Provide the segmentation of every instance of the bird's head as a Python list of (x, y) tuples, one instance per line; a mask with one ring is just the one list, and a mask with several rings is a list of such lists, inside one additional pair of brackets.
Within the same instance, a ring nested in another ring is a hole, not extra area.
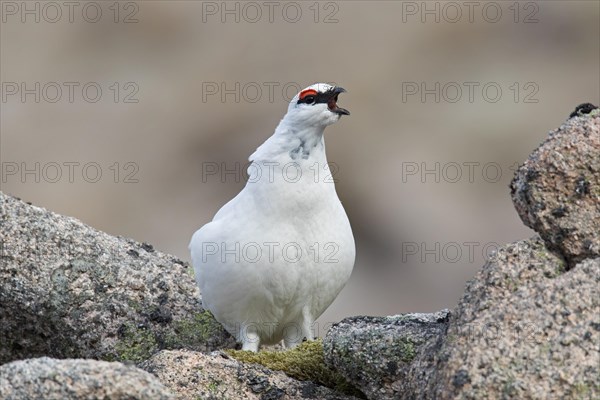
[(334, 86), (324, 83), (318, 83), (310, 86), (299, 92), (291, 101), (288, 108), (288, 112), (286, 117), (291, 119), (296, 123), (310, 125), (318, 125), (325, 126), (330, 125), (338, 121), (342, 115), (348, 115), (351, 113), (344, 108), (338, 107), (337, 103), (339, 94), (346, 90), (338, 86)]

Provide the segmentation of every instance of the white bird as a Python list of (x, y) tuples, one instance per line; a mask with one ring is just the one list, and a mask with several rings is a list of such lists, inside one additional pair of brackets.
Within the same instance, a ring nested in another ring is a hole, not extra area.
[(212, 221), (195, 232), (189, 246), (204, 307), (211, 311), (215, 317), (242, 345), (242, 349), (257, 352), (261, 344), (276, 344), (283, 340), (286, 348), (293, 348), (305, 339), (314, 340), (313, 323), (331, 304), (349, 279), (355, 260), (355, 244), (349, 220), (337, 195), (325, 154), (324, 129), (350, 112), (337, 106), (338, 94), (345, 92), (343, 88), (320, 83), (305, 88), (291, 100), (287, 112), (271, 136), (249, 157), (248, 180), (242, 191), (218, 211)]

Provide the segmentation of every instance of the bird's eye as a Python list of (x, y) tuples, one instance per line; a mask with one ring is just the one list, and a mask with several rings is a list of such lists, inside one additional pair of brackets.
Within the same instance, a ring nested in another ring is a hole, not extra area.
[(310, 104), (314, 103), (315, 101), (315, 96), (311, 95), (306, 95), (303, 100), (307, 103)]

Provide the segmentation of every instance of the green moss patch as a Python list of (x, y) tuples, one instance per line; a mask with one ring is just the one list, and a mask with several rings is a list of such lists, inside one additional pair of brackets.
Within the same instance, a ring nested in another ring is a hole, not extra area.
[(308, 341), (303, 343), (294, 349), (282, 351), (268, 351), (264, 350), (257, 353), (248, 351), (234, 350), (225, 350), (231, 357), (241, 362), (259, 364), (273, 370), (281, 371), (293, 378), (303, 381), (310, 381), (331, 388), (340, 392), (362, 398), (364, 398), (364, 394), (347, 382), (343, 376), (328, 367), (324, 362), (322, 338), (314, 341)]

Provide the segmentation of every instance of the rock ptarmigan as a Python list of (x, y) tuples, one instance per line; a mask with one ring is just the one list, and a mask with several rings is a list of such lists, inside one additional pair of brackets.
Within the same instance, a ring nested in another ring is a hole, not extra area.
[(333, 178), (326, 159), (324, 129), (350, 113), (337, 105), (338, 95), (346, 91), (342, 88), (320, 83), (305, 88), (291, 100), (287, 112), (271, 136), (249, 157), (248, 180), (242, 191), (218, 211), (213, 220), (194, 233), (189, 246), (204, 307), (211, 311), (215, 317), (242, 345), (243, 350), (258, 351), (260, 344), (275, 344), (283, 340), (286, 348), (293, 348), (306, 339), (313, 340), (313, 324), (334, 300), (349, 279), (355, 260), (355, 245), (350, 223), (336, 192)]

